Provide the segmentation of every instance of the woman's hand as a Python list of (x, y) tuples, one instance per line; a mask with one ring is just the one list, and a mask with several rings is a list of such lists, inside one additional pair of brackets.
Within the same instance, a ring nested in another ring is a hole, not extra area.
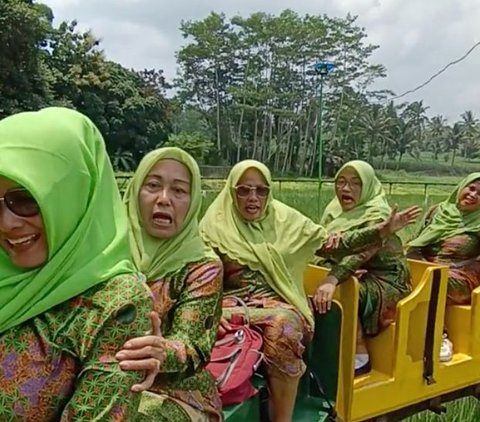
[(408, 225), (414, 223), (415, 221), (421, 213), (421, 209), (417, 206), (413, 206), (399, 212), (398, 210), (398, 206), (395, 206), (392, 211), (389, 217), (378, 225), (381, 238), (385, 238), (390, 235), (395, 233), (402, 229)]
[(120, 361), (120, 369), (125, 370), (146, 371), (146, 377), (142, 383), (133, 385), (131, 390), (135, 392), (141, 392), (149, 389), (154, 384), (155, 378), (159, 371), (166, 357), (164, 344), (166, 340), (162, 337), (160, 328), (161, 324), (159, 316), (157, 312), (151, 312), (150, 317), (152, 325), (152, 329), (151, 334), (143, 337), (138, 337), (127, 341), (123, 346), (122, 350), (116, 354), (116, 359)]
[(317, 289), (313, 298), (313, 300), (316, 310), (321, 314), (325, 313), (331, 309), (331, 304), (335, 290), (338, 281), (336, 277), (329, 275), (324, 281)]

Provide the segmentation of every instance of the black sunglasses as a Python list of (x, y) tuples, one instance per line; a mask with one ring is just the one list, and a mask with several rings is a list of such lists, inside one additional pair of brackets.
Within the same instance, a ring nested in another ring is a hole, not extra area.
[(38, 204), (36, 201), (28, 191), (24, 189), (13, 189), (6, 192), (2, 198), (0, 198), (0, 204), (3, 202), (10, 211), (14, 214), (20, 217), (32, 217), (40, 213), (40, 209)]
[(257, 196), (263, 198), (267, 197), (270, 191), (270, 187), (268, 186), (252, 186), (242, 185), (238, 185), (233, 189), (235, 189), (238, 196), (244, 198), (249, 196), (251, 192), (256, 193)]

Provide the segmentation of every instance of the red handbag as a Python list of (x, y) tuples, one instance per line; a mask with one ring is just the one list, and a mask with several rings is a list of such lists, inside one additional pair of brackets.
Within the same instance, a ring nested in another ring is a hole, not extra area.
[(256, 394), (257, 390), (252, 384), (251, 379), (263, 359), (262, 347), (263, 343), (262, 334), (250, 327), (248, 321), (245, 323), (242, 315), (235, 314), (231, 317), (230, 322), (231, 328), (221, 339), (217, 340), (211, 354), (211, 358), (207, 368), (211, 373), (215, 379), (222, 403), (225, 406), (240, 403), (250, 398)]

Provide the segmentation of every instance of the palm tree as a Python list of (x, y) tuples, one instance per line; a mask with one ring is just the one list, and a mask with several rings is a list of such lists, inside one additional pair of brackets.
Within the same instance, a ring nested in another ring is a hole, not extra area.
[(414, 128), (415, 132), (416, 139), (420, 142), (423, 138), (424, 131), (426, 123), (428, 119), (425, 113), (429, 107), (423, 105), (423, 100), (419, 101), (415, 101), (409, 104), (403, 112), (402, 115), (403, 118), (411, 121)]
[(432, 151), (434, 159), (438, 161), (438, 155), (441, 151), (445, 140), (446, 132), (447, 134), (446, 119), (441, 115), (437, 115), (432, 118), (428, 124), (428, 128), (427, 137), (425, 144), (426, 148)]
[(461, 122), (456, 122), (453, 127), (448, 130), (446, 139), (445, 140), (446, 151), (452, 152), (451, 161), (451, 166), (453, 167), (457, 152), (462, 143), (464, 132), (463, 127)]
[(475, 118), (472, 111), (469, 110), (464, 112), (461, 116), (463, 120), (461, 124), (462, 124), (463, 128), (463, 154), (464, 158), (471, 159), (478, 152), (480, 140), (480, 131), (479, 120)]
[(385, 151), (388, 144), (392, 142), (390, 131), (390, 116), (387, 115), (384, 108), (377, 104), (373, 104), (370, 109), (360, 116), (358, 123), (359, 127), (357, 133), (364, 136), (367, 141), (367, 161), (371, 162), (375, 151), (379, 149), (383, 152)]
[(396, 127), (395, 145), (396, 151), (399, 155), (396, 167), (398, 171), (403, 155), (408, 152), (410, 155), (415, 156), (415, 152), (419, 153), (418, 152), (418, 148), (419, 142), (417, 138), (417, 128), (413, 119), (407, 121), (399, 117), (396, 122), (395, 129)]
[(136, 164), (133, 156), (132, 152), (121, 149), (123, 148), (118, 148), (115, 152), (112, 157), (112, 164), (115, 170), (118, 171), (131, 172), (134, 168)]

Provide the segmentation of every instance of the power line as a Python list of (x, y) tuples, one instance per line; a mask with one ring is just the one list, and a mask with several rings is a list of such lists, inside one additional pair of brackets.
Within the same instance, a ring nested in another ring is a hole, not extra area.
[(449, 63), (440, 70), (433, 75), (426, 81), (420, 85), (413, 89), (407, 91), (399, 95), (391, 97), (387, 100), (392, 100), (401, 98), (409, 94), (417, 91), (429, 84), (433, 80), (447, 70), (451, 66), (456, 64), (462, 61), (468, 57), (479, 45), (480, 47), (480, 41), (472, 46), (463, 56)]

